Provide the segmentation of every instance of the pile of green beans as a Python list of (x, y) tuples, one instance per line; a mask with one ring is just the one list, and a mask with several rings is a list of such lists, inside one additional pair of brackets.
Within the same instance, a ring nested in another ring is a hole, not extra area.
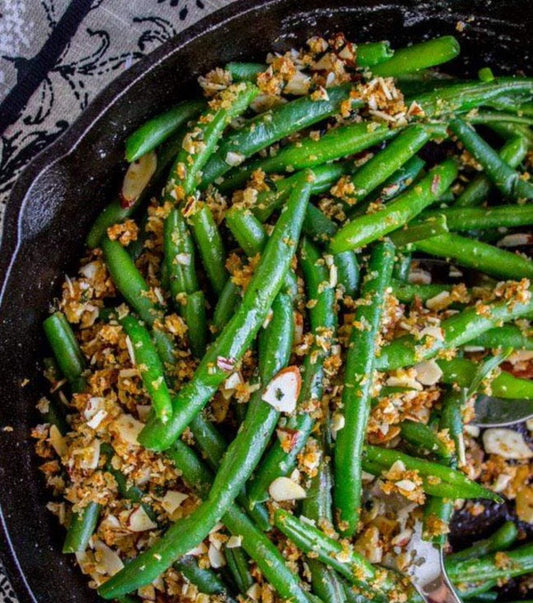
[[(496, 244), (503, 235), (528, 233), (533, 223), (533, 190), (526, 163), (533, 144), (533, 78), (495, 76), (489, 68), (481, 69), (478, 81), (458, 79), (435, 69), (460, 55), (459, 43), (450, 35), (395, 49), (383, 41), (354, 45), (339, 34), (317, 53), (317, 60), (332, 51), (339, 72), (322, 87), (324, 71), (286, 57), (271, 57), (272, 64), (233, 62), (205, 79), (208, 101), (184, 101), (147, 121), (127, 136), (125, 154), (131, 176), (144, 160), (150, 169), (134, 199), (112, 201), (98, 217), (87, 237), (91, 260), (104, 261), (109, 286), (104, 295), (85, 277), (80, 304), (97, 296), (95, 325), (69, 310), (69, 299), (77, 290), (72, 284), (43, 326), (55, 359), (47, 364), (62, 395), (52, 398), (44, 414), (52, 438), (90, 433), (77, 402), (96, 395), (93, 374), (101, 361), (89, 356), (103, 326), (123, 339), (106, 347), (105, 362), (113, 367), (114, 344), (127, 350), (138, 388), (134, 403), (151, 404), (146, 416), (116, 395), (112, 403), (144, 423), (136, 442), (147, 457), (169, 462), (198, 501), (193, 510), (173, 522), (158, 507), (166, 486), (150, 487), (131, 478), (112, 434), (96, 428), (102, 456), (96, 469), (125, 509), (140, 506), (157, 527), (132, 558), (124, 559), (124, 567), (98, 586), (103, 599), (129, 600), (128, 595), (162, 578), (171, 567), (205, 594), (232, 602), (248, 596), (264, 580), (284, 600), (300, 603), (422, 601), (406, 577), (364, 557), (360, 540), (376, 491), (384, 505), (401, 501), (402, 486), (390, 476), (397, 469), (408, 473), (403, 485), (415, 487), (424, 538), (444, 547), (456, 500), (505, 501), (500, 494), (465, 475), (465, 431), (470, 399), (487, 391), (499, 398), (533, 400), (533, 381), (506, 371), (511, 352), (533, 350), (533, 260)], [(445, 556), (446, 571), (465, 600), (495, 601), (499, 583), (533, 572), (533, 544), (516, 545), (519, 528), (509, 520), (489, 537)], [(76, 512), (70, 512), (63, 552), (82, 554), (98, 540), (108, 506), (91, 502)], [(392, 439), (378, 445), (373, 423), (386, 403), (406, 400), (439, 393), (427, 416), (400, 419)], [(455, 302), (453, 284), (416, 273), (411, 262), (430, 257), (467, 269), (468, 297)], [(240, 545), (222, 545), (227, 567), (218, 572), (193, 553), (218, 525)], [(125, 244), (112, 227), (138, 218), (138, 239)], [(66, 446), (64, 479), (77, 483)], [(292, 76), (300, 79), (308, 93), (289, 93)], [(416, 376), (417, 382), (400, 386), (402, 375)], [(399, 486), (390, 500), (383, 493), (395, 483)], [(436, 379), (423, 382), (424, 367)], [(283, 558), (298, 549), (297, 562)], [(266, 98), (268, 110), (257, 110)], [(502, 285), (493, 279), (517, 281)]]

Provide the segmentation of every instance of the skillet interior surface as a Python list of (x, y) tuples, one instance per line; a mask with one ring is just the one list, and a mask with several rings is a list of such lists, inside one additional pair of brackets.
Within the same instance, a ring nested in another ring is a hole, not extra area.
[[(521, 0), (484, 1), (459, 0), (435, 3), (321, 0), (247, 0), (235, 3), (186, 30), (125, 73), (103, 92), (60, 140), (45, 151), (26, 169), (14, 188), (8, 206), (0, 256), (0, 348), (3, 363), (0, 372), (0, 500), (5, 560), (20, 601), (87, 603), (98, 599), (72, 561), (60, 553), (63, 531), (45, 507), (48, 498), (29, 436), (31, 427), (40, 421), (34, 406), (45, 388), (39, 375), (39, 363), (45, 348), (40, 324), (65, 272), (74, 268), (83, 251), (83, 241), (94, 218), (116, 192), (123, 164), (123, 139), (149, 116), (164, 110), (179, 100), (200, 94), (195, 81), (198, 74), (236, 58), (260, 59), (272, 48), (280, 50), (303, 43), (310, 34), (343, 31), (354, 41), (389, 39), (396, 48), (411, 41), (446, 34), (457, 34), (463, 47), (462, 57), (451, 67), (458, 73), (475, 75), (477, 69), (488, 64), (501, 73), (532, 72), (531, 45), (528, 28), (532, 10), (528, 2)], [(464, 32), (458, 35), (455, 28), (458, 21), (467, 23)], [(20, 387), (27, 377), (29, 384)]]

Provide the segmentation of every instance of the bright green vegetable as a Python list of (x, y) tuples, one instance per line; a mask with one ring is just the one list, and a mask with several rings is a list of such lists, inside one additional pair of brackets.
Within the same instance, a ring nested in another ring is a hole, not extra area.
[(126, 160), (131, 163), (135, 161), (145, 154), (154, 149), (162, 143), (188, 121), (197, 115), (205, 104), (201, 101), (183, 101), (168, 111), (152, 118), (134, 131), (126, 140)]
[(148, 331), (137, 318), (131, 315), (127, 315), (119, 320), (131, 342), (136, 365), (139, 371), (144, 386), (150, 397), (155, 414), (162, 422), (166, 422), (172, 414), (172, 405), (171, 396), (164, 375), (164, 368)]
[(399, 228), (408, 222), (429, 205), (437, 200), (451, 185), (457, 174), (457, 164), (452, 160), (448, 160), (434, 168), (420, 181), (387, 205), (379, 212), (358, 217), (342, 227), (331, 240), (330, 248), (333, 253), (337, 253), (351, 249), (358, 249)]
[(452, 36), (443, 36), (400, 49), (395, 51), (394, 56), (388, 60), (373, 67), (372, 71), (374, 75), (385, 77), (395, 77), (404, 73), (409, 73), (436, 66), (449, 61), (458, 56), (460, 52), (460, 47), (458, 41)]
[(420, 221), (417, 220), (414, 224), (406, 226), (391, 233), (389, 237), (396, 247), (403, 247), (415, 242), (428, 239), (448, 232), (447, 215), (443, 212), (436, 211), (424, 213), (420, 216)]
[(91, 502), (80, 511), (72, 514), (71, 522), (68, 528), (67, 533), (62, 550), (63, 553), (81, 553), (86, 550), (90, 538), (93, 534), (100, 514), (100, 504)]
[(517, 326), (506, 324), (487, 331), (478, 337), (468, 343), (468, 347), (482, 347), (487, 349), (506, 348), (510, 348), (518, 350), (533, 350), (533, 333), (530, 329), (529, 334), (525, 332)]
[(446, 567), (451, 567), (457, 563), (472, 559), (477, 559), (494, 552), (503, 551), (508, 549), (515, 543), (518, 536), (518, 530), (515, 524), (511, 521), (507, 521), (488, 538), (476, 542), (471, 546), (455, 553), (446, 556)]
[(224, 192), (233, 190), (243, 185), (255, 170), (260, 169), (267, 173), (280, 172), (280, 173), (293, 171), (315, 166), (354, 154), (380, 143), (394, 136), (396, 132), (381, 124), (373, 124), (370, 128), (368, 123), (355, 123), (330, 130), (319, 139), (306, 138), (296, 143), (288, 144), (275, 156), (257, 160), (242, 168), (238, 168), (230, 172), (219, 188)]
[(384, 62), (394, 56), (394, 52), (390, 47), (389, 42), (385, 41), (375, 42), (361, 44), (357, 45), (356, 63), (359, 68), (369, 68)]
[[(304, 360), (302, 375), (302, 384), (295, 415), (289, 419), (287, 427), (293, 431), (292, 445), (288, 451), (277, 440), (273, 443), (248, 487), (248, 495), (252, 506), (269, 498), (268, 489), (271, 483), (278, 477), (286, 475), (295, 467), (297, 458), (304, 446), (315, 422), (309, 410), (319, 403), (323, 389), (323, 364), (328, 355), (321, 346), (314, 345)], [(325, 263), (317, 249), (306, 239), (303, 240), (300, 260), (305, 279), (308, 298), (316, 300), (316, 304), (309, 310), (312, 333), (321, 336), (326, 346), (333, 341), (335, 325), (334, 304), (334, 289), (328, 285), (328, 273)]]
[(285, 210), (281, 215), (267, 244), (238, 310), (209, 349), (196, 370), (193, 378), (180, 391), (173, 400), (174, 412), (172, 419), (164, 425), (159, 421), (151, 420), (142, 431), (139, 438), (140, 442), (149, 449), (164, 450), (171, 445), (210, 398), (222, 382), (226, 379), (234, 364), (241, 358), (266, 318), (273, 300), (281, 288), (290, 264), (299, 236), (310, 192), (309, 175), (304, 174), (299, 185), (295, 186)]
[(450, 122), (449, 127), (456, 135), (465, 147), (482, 166), (488, 176), (505, 197), (520, 199), (533, 199), (533, 185), (521, 178), (519, 173), (514, 170), (506, 163), (501, 158), (495, 150), (489, 145), (477, 134), (473, 128), (461, 120), (457, 118)]
[(359, 519), (362, 493), (361, 466), (362, 451), (371, 404), (372, 375), (374, 371), (376, 356), (376, 343), (384, 310), (385, 292), (391, 277), (394, 260), (394, 246), (390, 243), (380, 243), (373, 249), (365, 278), (362, 285), (361, 296), (365, 303), (357, 307), (346, 361), (345, 379), (342, 397), (342, 412), (345, 421), (343, 429), (338, 432), (334, 456), (335, 485), (334, 490), (335, 507), (338, 514), (337, 521), (342, 533), (351, 536), (357, 530)]
[(406, 335), (396, 339), (382, 348), (381, 354), (377, 360), (377, 370), (392, 370), (412, 365), (435, 356), (441, 350), (459, 347), (503, 322), (508, 322), (516, 318), (529, 315), (533, 310), (533, 299), (521, 304), (515, 300), (511, 303), (504, 301), (486, 304), (486, 312), (479, 313), (476, 307), (469, 307), (458, 313), (442, 321), (440, 327), (442, 334), (442, 338), (430, 334), (417, 340), (411, 335)]
[(504, 227), (514, 227), (529, 226), (533, 224), (533, 204), (520, 206), (516, 205), (505, 205), (487, 208), (465, 207), (458, 207), (424, 212), (419, 219), (437, 218), (444, 215), (449, 230), (454, 231), (480, 230)]
[(423, 448), (427, 451), (433, 453), (442, 458), (446, 459), (451, 457), (451, 452), (442, 439), (440, 439), (435, 431), (427, 425), (409, 420), (405, 420), (400, 424), (401, 434), (402, 438), (412, 444)]
[[(259, 115), (221, 142), (220, 146), (216, 153), (205, 167), (202, 177), (202, 186), (215, 182), (237, 163), (291, 134), (323, 120), (339, 112), (340, 104), (349, 98), (350, 86), (344, 85), (328, 89), (328, 100), (315, 101), (308, 97), (302, 97)], [(353, 102), (352, 105), (362, 104)]]
[(533, 278), (533, 262), (519, 255), (483, 242), (474, 240), (452, 233), (448, 233), (414, 243), (415, 249), (434, 256), (455, 260), (460, 265), (478, 270), (498, 278), (511, 279)]
[(85, 383), (82, 375), (85, 369), (85, 362), (80, 348), (73, 331), (64, 314), (60, 312), (56, 312), (43, 321), (43, 326), (46, 336), (53, 351), (58, 365), (61, 372), (69, 382), (74, 392), (81, 392), (85, 387)]
[[(470, 207), (480, 205), (485, 201), (493, 186), (491, 180), (483, 173), (476, 176), (465, 188), (463, 192), (459, 195), (454, 203), (455, 207)], [(513, 136), (509, 141), (504, 144), (498, 153), (502, 161), (506, 163), (512, 168), (518, 167), (525, 157), (528, 150), (528, 140), (521, 136)]]

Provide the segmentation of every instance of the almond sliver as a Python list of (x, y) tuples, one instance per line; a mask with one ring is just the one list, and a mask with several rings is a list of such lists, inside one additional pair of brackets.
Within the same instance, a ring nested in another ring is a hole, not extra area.
[(269, 404), (279, 412), (291, 413), (295, 410), (301, 387), (301, 377), (299, 369), (295, 366), (291, 366), (283, 369), (273, 378), (267, 386), (262, 396), (262, 400)]

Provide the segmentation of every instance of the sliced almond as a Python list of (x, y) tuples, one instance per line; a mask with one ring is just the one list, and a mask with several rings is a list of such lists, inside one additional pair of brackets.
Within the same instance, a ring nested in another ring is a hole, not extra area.
[(50, 433), (49, 440), (50, 438), (50, 443), (59, 457), (65, 456), (67, 452), (67, 445), (65, 439), (61, 434), (59, 430), (55, 425), (51, 425), (50, 429)]
[(495, 454), (507, 459), (522, 460), (533, 458), (533, 451), (526, 442), (522, 434), (513, 430), (505, 428), (493, 428), (486, 430), (483, 434), (483, 442), (486, 453)]
[(443, 373), (439, 366), (435, 360), (431, 360), (419, 363), (414, 366), (417, 376), (417, 380), (424, 385), (430, 386), (438, 383), (441, 378)]
[(178, 491), (168, 490), (165, 495), (161, 501), (161, 504), (163, 508), (167, 513), (170, 517), (175, 512), (188, 497), (188, 495)]
[(120, 571), (124, 566), (124, 565), (118, 554), (100, 540), (97, 540), (94, 546), (95, 552), (96, 570), (100, 573), (112, 576)]
[(123, 180), (120, 196), (121, 198), (121, 205), (126, 208), (134, 204), (138, 199), (148, 184), (156, 169), (157, 165), (157, 158), (156, 153), (152, 151), (142, 156), (137, 160), (129, 165)]
[(291, 413), (295, 410), (301, 387), (301, 377), (299, 369), (295, 366), (291, 366), (283, 369), (272, 379), (265, 389), (261, 399), (269, 404), (279, 412)]
[(228, 548), (238, 548), (242, 546), (242, 540), (243, 540), (242, 536), (238, 535), (237, 536), (233, 535), (228, 540), (226, 544), (227, 549)]
[(143, 429), (144, 424), (137, 420), (131, 415), (124, 413), (112, 422), (109, 427), (110, 431), (120, 439), (129, 444), (139, 446), (138, 437), (139, 433)]
[(300, 95), (306, 95), (309, 90), (311, 82), (311, 78), (300, 71), (296, 71), (295, 73), (287, 83), (284, 89), (285, 94)]
[(269, 485), (269, 493), (273, 500), (279, 502), (283, 501), (304, 499), (306, 496), (306, 491), (298, 484), (292, 480), (286, 477), (278, 477)]
[(500, 241), (496, 244), (501, 247), (514, 247), (531, 245), (533, 242), (533, 235), (526, 233), (516, 233), (504, 236)]
[(226, 564), (226, 561), (224, 555), (221, 550), (220, 550), (211, 543), (208, 550), (208, 557), (211, 567), (215, 569), (222, 567)]
[(127, 526), (130, 531), (135, 532), (141, 532), (151, 530), (156, 528), (157, 524), (148, 516), (146, 512), (142, 506), (137, 506), (130, 514), (127, 521)]
[(239, 165), (244, 161), (245, 157), (242, 153), (240, 153), (231, 151), (226, 154), (225, 161), (228, 165), (234, 167)]

